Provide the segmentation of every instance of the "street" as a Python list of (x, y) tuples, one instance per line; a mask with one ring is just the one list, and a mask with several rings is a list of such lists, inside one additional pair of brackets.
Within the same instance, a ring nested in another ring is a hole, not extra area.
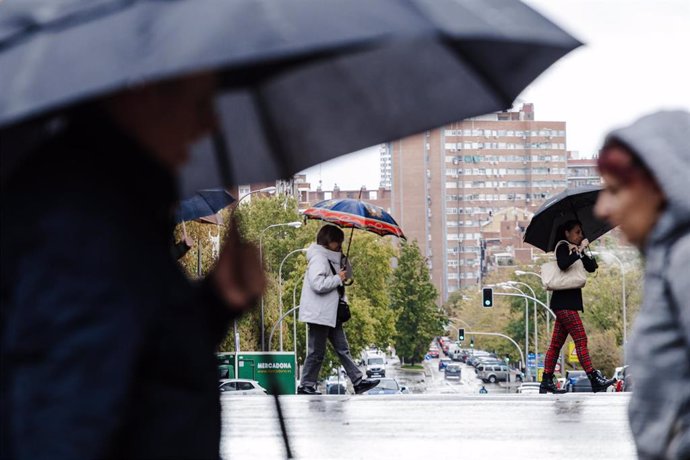
[[(591, 458), (592, 453), (608, 459), (624, 459), (635, 458), (634, 446), (628, 426), (626, 410), (630, 393), (570, 393), (563, 395), (533, 395), (509, 393), (497, 384), (484, 384), (489, 394), (479, 395), (482, 384), (471, 366), (462, 364), (462, 379), (445, 379), (443, 372), (438, 372), (438, 358), (424, 362), (425, 372), (402, 371), (398, 366), (386, 366), (387, 377), (393, 377), (410, 390), (409, 394), (378, 396), (361, 395), (283, 396), (281, 400), (293, 452), (296, 458), (316, 459), (423, 458), (433, 456), (456, 458), (487, 458), (531, 459), (555, 456), (565, 459)], [(225, 458), (285, 458), (273, 397), (223, 396), (222, 453)]]
[[(601, 393), (597, 394), (571, 393), (563, 395), (521, 395), (517, 394), (352, 396), (289, 396), (281, 398), (292, 449), (296, 458), (311, 459), (429, 458), (436, 455), (445, 458), (494, 458), (527, 459), (555, 457), (566, 459), (604, 458), (609, 459), (635, 459), (634, 445), (628, 427), (626, 410), (630, 394), (622, 393)], [(235, 397), (223, 398), (223, 415), (221, 451), (224, 458), (240, 459), (259, 458), (285, 458), (273, 397)]]

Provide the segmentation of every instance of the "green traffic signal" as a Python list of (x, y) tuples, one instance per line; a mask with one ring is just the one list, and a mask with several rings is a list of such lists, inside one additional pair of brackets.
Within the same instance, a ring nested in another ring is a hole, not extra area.
[(464, 341), (465, 335), (465, 331), (463, 327), (462, 329), (458, 329), (458, 341)]
[(492, 288), (482, 288), (483, 307), (488, 308), (493, 307), (493, 292)]

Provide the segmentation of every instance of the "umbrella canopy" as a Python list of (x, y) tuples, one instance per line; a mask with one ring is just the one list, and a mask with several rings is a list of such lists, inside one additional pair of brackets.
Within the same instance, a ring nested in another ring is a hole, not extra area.
[[(37, 117), (65, 113), (65, 109), (139, 84), (177, 77), (204, 70), (221, 70), (224, 95), (217, 101), (229, 154), (217, 160), (210, 141), (196, 147), (183, 188), (188, 191), (284, 178), (315, 164), (358, 149), (423, 131), (449, 122), (510, 107), (515, 97), (535, 78), (557, 60), (581, 43), (518, 0), (353, 0), (334, 2), (319, 0), (287, 0), (273, 3), (256, 0), (180, 0), (162, 1), (101, 0), (6, 0), (0, 4), (0, 128), (4, 137)], [(23, 132), (20, 139), (33, 141), (41, 137)], [(216, 177), (208, 173), (218, 168), (220, 172)]]
[(225, 189), (213, 189), (209, 190), (201, 190), (191, 197), (181, 201), (178, 209), (176, 213), (176, 223), (184, 222), (211, 216), (233, 203), (235, 200)]
[(389, 235), (393, 235), (400, 238), (405, 238), (402, 230), (392, 216), (380, 207), (365, 202), (360, 200), (350, 199), (333, 199), (323, 201), (318, 203), (304, 211), (303, 214), (306, 218), (320, 220), (331, 223), (344, 228), (355, 228), (365, 230), (382, 236)]
[(595, 186), (586, 186), (566, 190), (548, 199), (535, 214), (525, 232), (524, 241), (547, 252), (553, 251), (557, 242), (564, 237), (557, 234), (558, 228), (568, 220), (577, 220), (581, 222), (584, 235), (591, 243), (612, 229), (611, 225), (605, 221), (597, 218), (594, 214), (594, 209), (601, 187)]

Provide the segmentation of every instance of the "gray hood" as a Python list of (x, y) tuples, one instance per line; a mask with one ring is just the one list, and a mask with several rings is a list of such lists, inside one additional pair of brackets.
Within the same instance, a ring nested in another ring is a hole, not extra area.
[(690, 155), (690, 111), (662, 111), (643, 117), (630, 126), (611, 132), (608, 138), (621, 142), (637, 154), (641, 160), (652, 173), (668, 199), (669, 205), (657, 224), (650, 238), (650, 243), (664, 239), (679, 228), (690, 226), (690, 195), (689, 191)]
[(325, 257), (332, 263), (335, 270), (338, 271), (341, 263), (342, 253), (340, 252), (332, 251), (316, 243), (312, 243), (308, 248), (306, 253), (307, 261), (310, 262), (314, 257), (321, 256)]

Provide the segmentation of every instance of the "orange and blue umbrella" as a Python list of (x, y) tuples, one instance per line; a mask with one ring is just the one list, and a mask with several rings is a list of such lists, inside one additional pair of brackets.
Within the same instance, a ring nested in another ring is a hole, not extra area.
[(345, 228), (357, 228), (383, 236), (390, 235), (405, 239), (404, 233), (392, 216), (381, 207), (357, 199), (333, 199), (320, 202), (304, 211), (303, 215), (309, 219), (321, 220)]

